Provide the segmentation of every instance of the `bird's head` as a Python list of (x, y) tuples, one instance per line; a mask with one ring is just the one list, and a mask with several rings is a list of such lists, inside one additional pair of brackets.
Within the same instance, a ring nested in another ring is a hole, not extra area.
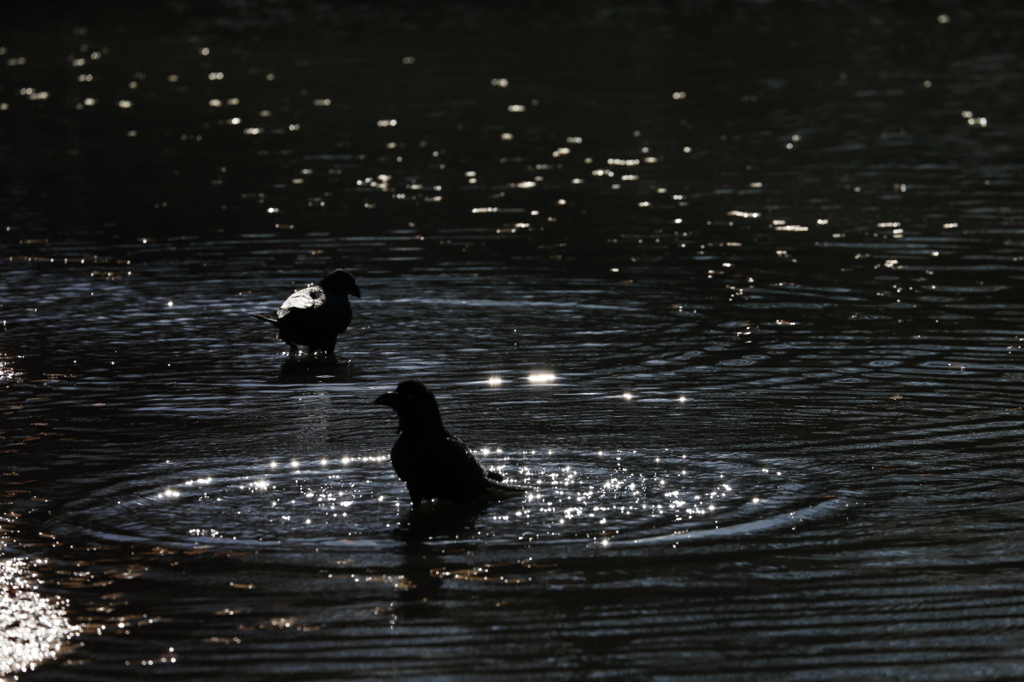
[(407, 380), (400, 383), (396, 390), (385, 393), (375, 399), (374, 404), (388, 406), (394, 409), (399, 419), (399, 429), (404, 430), (412, 426), (427, 427), (443, 427), (438, 406), (433, 393), (426, 385), (417, 380)]
[(361, 298), (361, 293), (357, 285), (353, 276), (347, 271), (343, 269), (337, 269), (325, 277), (318, 283), (321, 288), (346, 293)]

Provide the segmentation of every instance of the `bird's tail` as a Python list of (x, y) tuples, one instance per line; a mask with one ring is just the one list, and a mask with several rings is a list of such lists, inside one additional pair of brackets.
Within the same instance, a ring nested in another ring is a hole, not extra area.
[(249, 314), (253, 317), (264, 321), (270, 323), (276, 327), (280, 326), (278, 320), (267, 315), (255, 314)]
[(503, 499), (523, 494), (529, 492), (529, 488), (498, 482), (492, 478), (487, 485), (488, 490), (487, 499)]

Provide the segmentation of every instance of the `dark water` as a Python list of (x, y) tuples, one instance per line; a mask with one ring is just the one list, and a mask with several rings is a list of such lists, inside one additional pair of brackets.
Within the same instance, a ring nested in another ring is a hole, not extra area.
[[(30, 680), (405, 679), (1014, 680), (1024, 675), (1024, 484), (1019, 463), (1024, 427), (1022, 12), (1014, 3), (650, 3), (418, 7), (239, 2), (110, 7), (95, 14), (61, 4), (8, 8), (0, 32), (2, 474), (0, 677)], [(414, 514), (387, 460), (397, 423), (372, 398), (413, 376), (435, 388), (448, 424), (489, 464), (535, 492), (472, 514), (443, 509)], [(248, 313), (272, 311), (291, 291), (342, 265), (353, 271), (363, 292), (335, 365), (285, 362), (283, 345)]]

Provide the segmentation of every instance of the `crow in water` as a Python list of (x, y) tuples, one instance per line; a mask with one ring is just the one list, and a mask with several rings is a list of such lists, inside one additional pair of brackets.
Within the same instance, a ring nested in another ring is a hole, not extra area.
[(311, 355), (323, 350), (328, 356), (333, 356), (338, 334), (346, 330), (352, 320), (352, 311), (348, 298), (348, 293), (361, 298), (360, 291), (351, 274), (343, 269), (337, 269), (325, 277), (317, 284), (297, 291), (290, 296), (273, 315), (252, 315), (257, 318), (273, 324), (278, 330), (278, 339), (288, 344), (292, 356), (297, 354), (299, 345), (307, 346)]
[(406, 483), (415, 508), (421, 501), (437, 498), (465, 505), (477, 502), (493, 501), (525, 492), (524, 488), (503, 484), (501, 474), (486, 471), (464, 443), (445, 428), (433, 393), (419, 380), (407, 380), (400, 383), (396, 390), (381, 395), (374, 402), (378, 405), (390, 406), (396, 411), (399, 421), (399, 437), (391, 451), (391, 461), (398, 477)]

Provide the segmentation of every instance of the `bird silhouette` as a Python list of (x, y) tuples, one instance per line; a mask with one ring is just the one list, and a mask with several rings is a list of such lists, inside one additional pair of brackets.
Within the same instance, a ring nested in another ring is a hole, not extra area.
[(320, 350), (333, 357), (338, 335), (347, 329), (352, 319), (352, 311), (348, 298), (349, 294), (361, 298), (361, 293), (352, 275), (344, 269), (337, 269), (325, 277), (317, 284), (297, 291), (287, 298), (274, 315), (251, 315), (272, 324), (278, 329), (278, 339), (288, 344), (292, 358), (298, 353), (298, 345), (307, 346), (311, 355)]
[(486, 470), (462, 441), (445, 428), (434, 394), (419, 380), (407, 380), (400, 383), (395, 391), (384, 393), (375, 400), (374, 404), (392, 407), (398, 415), (400, 436), (391, 451), (391, 462), (398, 477), (405, 482), (414, 506), (418, 507), (422, 500), (440, 499), (464, 505), (494, 501), (524, 493), (526, 489), (501, 482), (503, 477), (496, 472)]

